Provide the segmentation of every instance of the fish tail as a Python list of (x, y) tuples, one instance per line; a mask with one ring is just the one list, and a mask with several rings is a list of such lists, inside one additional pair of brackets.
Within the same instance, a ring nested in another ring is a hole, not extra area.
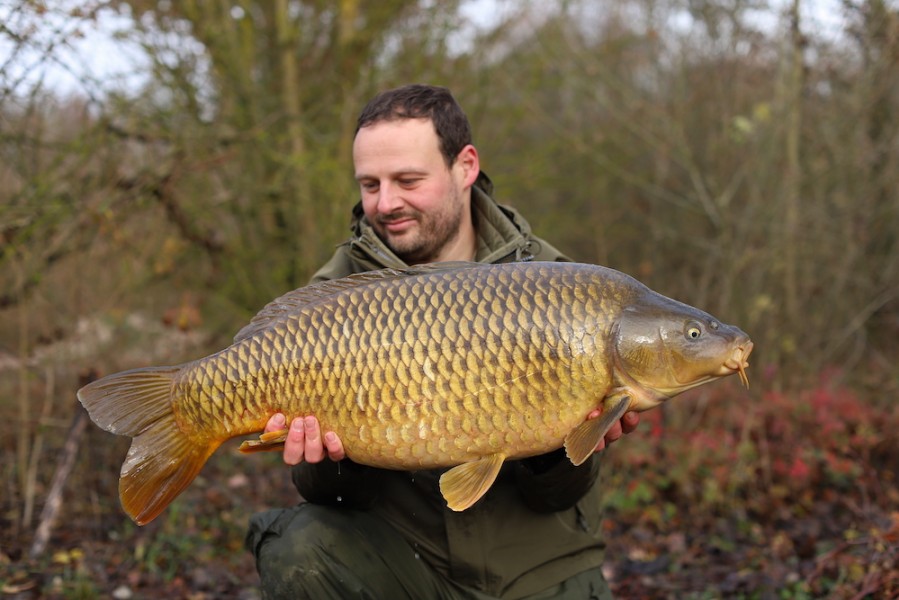
[(89, 384), (78, 391), (78, 398), (96, 424), (113, 433), (132, 437), (132, 443), (122, 467), (119, 485), (120, 499), (125, 512), (139, 525), (144, 525), (159, 515), (196, 476), (222, 440), (207, 439), (202, 441), (190, 436), (179, 427), (173, 409), (174, 382), (181, 366), (134, 369), (105, 377)]

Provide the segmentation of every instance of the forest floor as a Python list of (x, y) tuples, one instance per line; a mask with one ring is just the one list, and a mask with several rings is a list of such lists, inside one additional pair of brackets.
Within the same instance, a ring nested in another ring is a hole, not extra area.
[[(605, 571), (617, 598), (701, 599), (714, 598), (779, 599), (826, 598), (899, 599), (899, 420), (894, 389), (882, 403), (874, 402), (824, 377), (819, 386), (802, 393), (747, 392), (729, 384), (673, 401), (671, 405), (644, 414), (638, 430), (610, 448), (602, 477), (606, 510), (603, 525), (608, 546)], [(254, 562), (242, 546), (247, 520), (254, 512), (299, 501), (278, 455), (238, 456), (231, 444), (215, 455), (195, 482), (156, 520), (144, 527), (134, 526), (117, 505), (117, 474), (128, 443), (89, 425), (79, 445), (78, 458), (64, 492), (62, 509), (46, 550), (35, 559), (28, 556), (56, 460), (46, 459), (34, 486), (37, 502), (29, 527), (22, 527), (21, 493), (0, 498), (0, 599), (113, 598), (256, 599), (260, 597)], [(3, 456), (14, 456), (12, 436), (3, 435)], [(65, 429), (43, 454), (61, 450)]]

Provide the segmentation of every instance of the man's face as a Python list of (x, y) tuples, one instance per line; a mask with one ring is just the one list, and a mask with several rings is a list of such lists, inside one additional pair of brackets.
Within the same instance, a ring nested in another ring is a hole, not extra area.
[[(378, 235), (395, 254), (410, 264), (445, 260), (449, 249), (458, 243), (461, 231), (471, 228), (469, 187), (477, 175), (477, 157), (471, 145), (462, 151), (451, 168), (447, 166), (439, 149), (438, 137), (431, 121), (423, 119), (404, 119), (376, 123), (359, 130), (354, 141), (353, 152), (356, 178), (360, 185), (362, 204), (365, 216)], [(474, 162), (470, 160), (469, 153), (474, 153)]]

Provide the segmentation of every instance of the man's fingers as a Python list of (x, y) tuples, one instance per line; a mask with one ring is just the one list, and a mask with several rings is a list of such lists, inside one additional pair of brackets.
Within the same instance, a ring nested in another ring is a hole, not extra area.
[(305, 426), (303, 418), (297, 418), (292, 421), (285, 444), (283, 454), (283, 459), (286, 464), (291, 465), (296, 465), (303, 461), (305, 448)]
[[(595, 450), (597, 453), (619, 439), (625, 434), (629, 434), (636, 429), (639, 423), (639, 414), (634, 411), (629, 411), (624, 414), (622, 418), (611, 427), (600, 442), (596, 446)], [(597, 417), (603, 412), (599, 409), (595, 409), (588, 414), (587, 419), (592, 419)]]
[(633, 411), (629, 411), (622, 417), (621, 422), (622, 430), (624, 434), (628, 434), (635, 430), (638, 425), (640, 420), (639, 413)]
[(280, 413), (275, 413), (277, 414), (272, 415), (266, 424), (264, 431), (267, 433), (273, 431), (277, 431), (286, 428), (286, 419), (284, 415)]
[(606, 445), (610, 444), (618, 440), (622, 435), (622, 426), (619, 420), (607, 432), (604, 437)]
[(342, 443), (337, 435), (333, 432), (327, 432), (324, 437), (324, 443), (328, 454), (332, 461), (339, 461), (345, 458), (345, 452)]
[(320, 427), (316, 418), (312, 416), (308, 416), (304, 418), (305, 438), (305, 460), (312, 463), (319, 463), (324, 457), (324, 449), (321, 437)]
[[(287, 437), (284, 444), (283, 457), (284, 462), (289, 465), (296, 465), (305, 461), (311, 463), (317, 463), (329, 457), (336, 462), (345, 458), (345, 453), (342, 443), (337, 435), (333, 431), (322, 436), (320, 424), (314, 416), (296, 417), (290, 424)], [(277, 414), (272, 416), (266, 425), (265, 432), (284, 429), (284, 415)]]

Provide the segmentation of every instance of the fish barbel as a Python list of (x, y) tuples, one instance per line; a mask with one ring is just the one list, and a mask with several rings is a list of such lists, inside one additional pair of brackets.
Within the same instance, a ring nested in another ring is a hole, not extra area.
[[(622, 272), (594, 265), (532, 262), (503, 264), (447, 263), (365, 273), (301, 288), (270, 302), (236, 337), (232, 345), (212, 355), (176, 366), (141, 368), (110, 375), (81, 388), (77, 395), (95, 423), (108, 431), (134, 438), (121, 470), (120, 497), (124, 509), (138, 525), (151, 521), (192, 481), (212, 453), (227, 439), (262, 431), (270, 416), (280, 411), (288, 417), (315, 415), (324, 431), (333, 431), (341, 438), (348, 458), (359, 463), (387, 469), (413, 470), (453, 467), (441, 476), (440, 488), (451, 510), (466, 510), (489, 489), (504, 461), (546, 453), (563, 446), (575, 466), (587, 460), (610, 427), (628, 410), (645, 411), (688, 389), (737, 372), (744, 385), (752, 343), (745, 333), (693, 307), (662, 296)], [(283, 447), (283, 436), (264, 434), (260, 441), (243, 443), (243, 451)], [(602, 415), (586, 419), (598, 407)]]

